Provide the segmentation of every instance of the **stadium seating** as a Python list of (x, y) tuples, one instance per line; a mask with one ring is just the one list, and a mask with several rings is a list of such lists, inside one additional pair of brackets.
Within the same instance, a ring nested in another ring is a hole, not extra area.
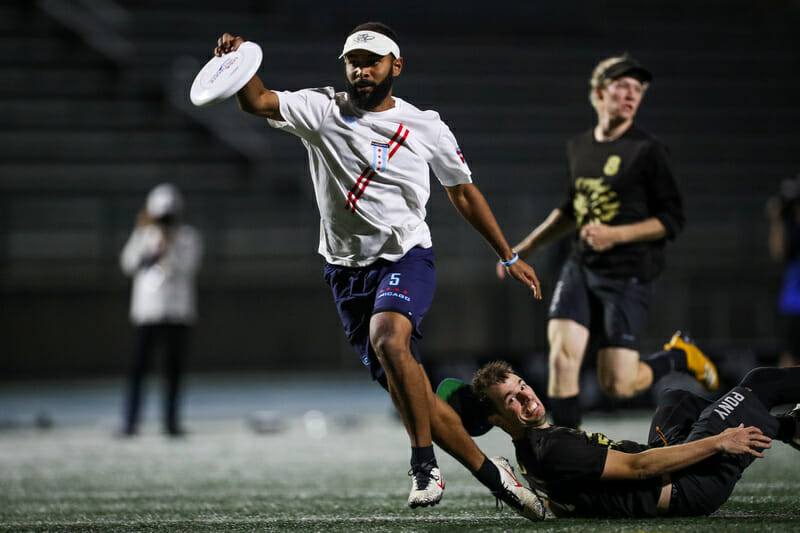
[[(36, 298), (45, 306), (54, 291), (84, 290), (127, 297), (115, 259), (147, 190), (161, 181), (174, 181), (187, 193), (188, 218), (203, 230), (209, 251), (201, 283), (210, 296), (230, 286), (257, 286), (269, 299), (272, 286), (289, 284), (305, 291), (320, 291), (319, 260), (315, 257), (317, 218), (302, 146), (291, 136), (273, 133), (264, 122), (237, 112), (233, 100), (205, 110), (191, 107), (186, 98), (193, 74), (208, 57), (220, 31), (236, 32), (262, 45), (266, 56), (261, 71), (268, 87), (292, 89), (318, 85), (341, 85), (341, 68), (336, 59), (343, 35), (364, 15), (320, 1), (237, 2), (224, 8), (209, 0), (136, 1), (14, 0), (0, 6), (0, 109), (5, 127), (0, 131), (0, 283), (7, 298)], [(698, 337), (767, 342), (776, 336), (773, 300), (779, 272), (767, 259), (762, 205), (781, 180), (796, 173), (799, 80), (796, 65), (798, 7), (790, 2), (751, 3), (743, 0), (654, 5), (626, 0), (551, 3), (502, 1), (479, 7), (451, 1), (413, 2), (404, 10), (376, 7), (374, 14), (397, 28), (406, 62), (394, 93), (424, 108), (435, 108), (454, 130), (479, 183), (511, 241), (518, 239), (560, 202), (563, 191), (565, 139), (593, 123), (586, 81), (593, 65), (604, 56), (628, 50), (654, 71), (655, 79), (638, 121), (669, 144), (685, 196), (689, 225), (670, 250), (668, 267), (651, 320), (655, 337), (665, 321), (674, 330), (688, 318), (703, 328)], [(433, 351), (453, 348), (477, 352), (542, 345), (543, 305), (533, 311), (514, 291), (499, 291), (491, 276), (492, 253), (449, 206), (445, 194), (435, 186), (429, 212), (441, 271), (438, 301), (460, 301), (466, 283), (489, 302), (494, 321), (465, 305), (455, 323), (471, 325), (457, 347), (450, 335), (433, 335)], [(526, 321), (538, 321), (534, 329), (498, 327), (520, 307)], [(551, 291), (555, 265), (541, 259), (540, 274)], [(89, 298), (81, 305), (98, 306), (107, 300)], [(443, 318), (430, 321), (448, 332)], [(17, 323), (5, 315), (4, 329)]]

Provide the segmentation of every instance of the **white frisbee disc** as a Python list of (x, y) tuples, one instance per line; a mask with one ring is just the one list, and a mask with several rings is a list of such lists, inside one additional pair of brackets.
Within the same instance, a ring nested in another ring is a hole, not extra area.
[(262, 61), (263, 54), (261, 48), (258, 44), (245, 40), (236, 51), (225, 54), (219, 57), (215, 56), (211, 58), (197, 74), (190, 89), (190, 100), (196, 106), (205, 106), (218, 103), (232, 96), (248, 83), (257, 71)]

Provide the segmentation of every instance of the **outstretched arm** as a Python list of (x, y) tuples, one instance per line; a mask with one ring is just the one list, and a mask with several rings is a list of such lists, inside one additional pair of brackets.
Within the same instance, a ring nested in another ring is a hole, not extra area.
[[(483, 236), (496, 252), (501, 261), (506, 261), (512, 259), (513, 253), (504, 236), (487, 202), (476, 186), (471, 184), (462, 184), (445, 188), (452, 203), (465, 219)], [(506, 267), (509, 274), (532, 290), (536, 299), (541, 299), (541, 290), (539, 281), (533, 268), (521, 259)]]
[[(564, 215), (560, 209), (556, 208), (551, 212), (549, 216), (518, 244), (512, 248), (523, 258), (527, 257), (534, 251), (540, 247), (552, 243), (575, 229), (575, 224), (574, 220)], [(505, 278), (505, 270), (502, 265), (498, 261), (497, 268), (497, 274), (500, 279)]]
[[(259, 77), (256, 75), (236, 94), (237, 100), (241, 109), (252, 114), (275, 120), (282, 120), (279, 107), (279, 100), (276, 93), (265, 88)], [(235, 37), (228, 33), (224, 33), (218, 40), (214, 55), (218, 57), (236, 50), (245, 40), (239, 36)]]
[(697, 463), (717, 453), (743, 454), (748, 453), (756, 457), (763, 457), (759, 450), (769, 448), (771, 439), (754, 426), (746, 427), (742, 424), (736, 428), (729, 428), (719, 434), (695, 441), (679, 445), (650, 449), (643, 452), (631, 454), (609, 449), (601, 479), (644, 479), (670, 473)]

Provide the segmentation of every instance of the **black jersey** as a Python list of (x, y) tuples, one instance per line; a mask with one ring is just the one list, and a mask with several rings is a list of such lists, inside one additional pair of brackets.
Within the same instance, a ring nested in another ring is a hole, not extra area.
[(568, 196), (560, 209), (566, 215), (575, 219), (578, 227), (594, 222), (616, 225), (636, 223), (652, 217), (659, 218), (666, 230), (666, 237), (655, 241), (637, 242), (618, 245), (604, 252), (596, 252), (580, 239), (576, 241), (574, 253), (577, 260), (601, 275), (612, 277), (635, 277), (646, 281), (655, 278), (663, 270), (665, 241), (674, 238), (684, 225), (682, 200), (668, 161), (666, 148), (653, 137), (634, 124), (618, 139), (608, 142), (597, 142), (592, 129), (568, 141), (569, 185)]
[(630, 481), (624, 480), (601, 480), (609, 448), (631, 454), (646, 450), (648, 446), (626, 440), (615, 442), (600, 433), (588, 433), (570, 428), (553, 426), (544, 429), (529, 429), (525, 438), (514, 442), (518, 464), (521, 472), (533, 490), (548, 500), (551, 510), (558, 516), (613, 517), (651, 517), (656, 515), (661, 486), (660, 478)]

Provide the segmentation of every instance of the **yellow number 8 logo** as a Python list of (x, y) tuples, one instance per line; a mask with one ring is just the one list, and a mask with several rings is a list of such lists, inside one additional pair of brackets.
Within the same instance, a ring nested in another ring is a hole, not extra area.
[(611, 176), (616, 175), (619, 169), (621, 162), (621, 158), (617, 155), (611, 155), (605, 164), (603, 171), (606, 176)]

